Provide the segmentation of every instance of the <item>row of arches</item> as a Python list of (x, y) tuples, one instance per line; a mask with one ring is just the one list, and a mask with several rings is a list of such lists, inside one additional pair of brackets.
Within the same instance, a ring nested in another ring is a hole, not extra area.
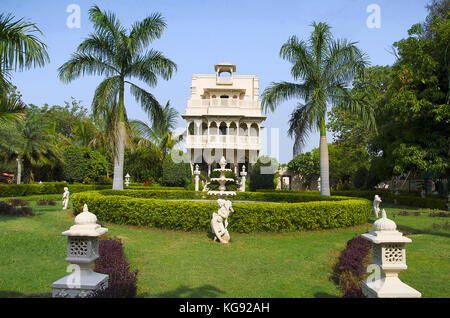
[(245, 123), (227, 122), (229, 123), (223, 121), (219, 123), (211, 121), (208, 128), (208, 123), (204, 122), (198, 126), (193, 122), (188, 123), (188, 135), (222, 135), (245, 136), (258, 137), (260, 133), (260, 128), (259, 124), (255, 123)]

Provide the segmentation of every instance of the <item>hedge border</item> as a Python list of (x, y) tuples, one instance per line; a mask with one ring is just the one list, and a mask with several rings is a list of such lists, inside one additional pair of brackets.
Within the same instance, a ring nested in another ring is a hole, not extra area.
[[(240, 233), (273, 232), (293, 232), (309, 230), (330, 229), (348, 227), (366, 223), (371, 209), (371, 202), (365, 199), (341, 197), (333, 201), (315, 201), (291, 203), (238, 202), (233, 204), (234, 211), (229, 218), (229, 231)], [(217, 211), (217, 203), (213, 202), (179, 200), (175, 201), (158, 199), (138, 198), (121, 195), (106, 195), (96, 191), (73, 194), (72, 199), (73, 209), (75, 215), (81, 212), (84, 204), (88, 205), (89, 211), (97, 215), (99, 220), (113, 223), (185, 231), (210, 231), (211, 214)]]

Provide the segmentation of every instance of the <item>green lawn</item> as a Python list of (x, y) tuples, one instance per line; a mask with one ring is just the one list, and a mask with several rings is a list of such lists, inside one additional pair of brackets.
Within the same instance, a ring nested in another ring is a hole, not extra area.
[[(138, 296), (143, 297), (294, 297), (339, 297), (339, 291), (330, 279), (332, 267), (349, 239), (371, 228), (371, 224), (346, 229), (282, 234), (232, 234), (232, 244), (226, 245), (212, 242), (207, 233), (191, 232), (187, 233), (109, 224), (102, 224), (109, 228), (109, 236), (118, 236), (123, 240), (125, 251), (133, 269), (138, 269)], [(66, 251), (66, 238), (59, 234), (74, 224), (71, 211), (62, 211), (59, 199), (56, 207), (42, 207), (32, 206), (37, 215), (33, 217), (14, 217), (0, 216), (0, 297), (37, 297), (50, 295), (52, 282), (66, 275), (67, 264), (64, 260)], [(413, 242), (407, 245), (407, 259), (408, 269), (399, 276), (403, 281), (420, 291), (424, 297), (450, 297), (450, 231), (446, 229), (433, 229), (432, 224), (444, 224), (449, 218), (433, 218), (424, 213), (420, 216), (396, 216), (395, 220), (401, 229), (410, 233)], [(403, 210), (412, 212), (421, 210), (383, 205), (389, 216)]]

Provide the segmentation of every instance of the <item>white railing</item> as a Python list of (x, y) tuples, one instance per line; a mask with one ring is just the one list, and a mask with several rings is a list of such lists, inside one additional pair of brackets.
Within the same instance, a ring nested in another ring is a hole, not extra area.
[(259, 101), (247, 100), (242, 100), (230, 98), (226, 99), (225, 98), (221, 99), (217, 98), (215, 99), (196, 99), (190, 100), (188, 107), (229, 107), (252, 108), (257, 108), (259, 105)]
[(186, 148), (206, 148), (210, 146), (216, 148), (259, 148), (260, 144), (260, 137), (256, 136), (247, 136), (225, 135), (188, 135), (186, 139)]

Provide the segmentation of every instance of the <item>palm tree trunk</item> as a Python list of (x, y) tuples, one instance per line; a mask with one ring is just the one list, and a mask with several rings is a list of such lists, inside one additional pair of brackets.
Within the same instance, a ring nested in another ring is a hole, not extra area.
[(329, 173), (329, 165), (328, 146), (326, 136), (325, 122), (323, 118), (320, 129), (319, 159), (320, 167), (320, 194), (323, 195), (330, 196)]
[(114, 157), (114, 163), (113, 186), (113, 190), (123, 190), (123, 178), (124, 156), (124, 151), (125, 141), (124, 143), (125, 126), (123, 122), (119, 122), (118, 125), (117, 139), (116, 148), (116, 154)]
[(21, 174), (22, 176), (21, 169), (22, 166), (21, 165), (22, 160), (19, 156), (16, 160), (17, 160), (17, 184), (21, 184)]

